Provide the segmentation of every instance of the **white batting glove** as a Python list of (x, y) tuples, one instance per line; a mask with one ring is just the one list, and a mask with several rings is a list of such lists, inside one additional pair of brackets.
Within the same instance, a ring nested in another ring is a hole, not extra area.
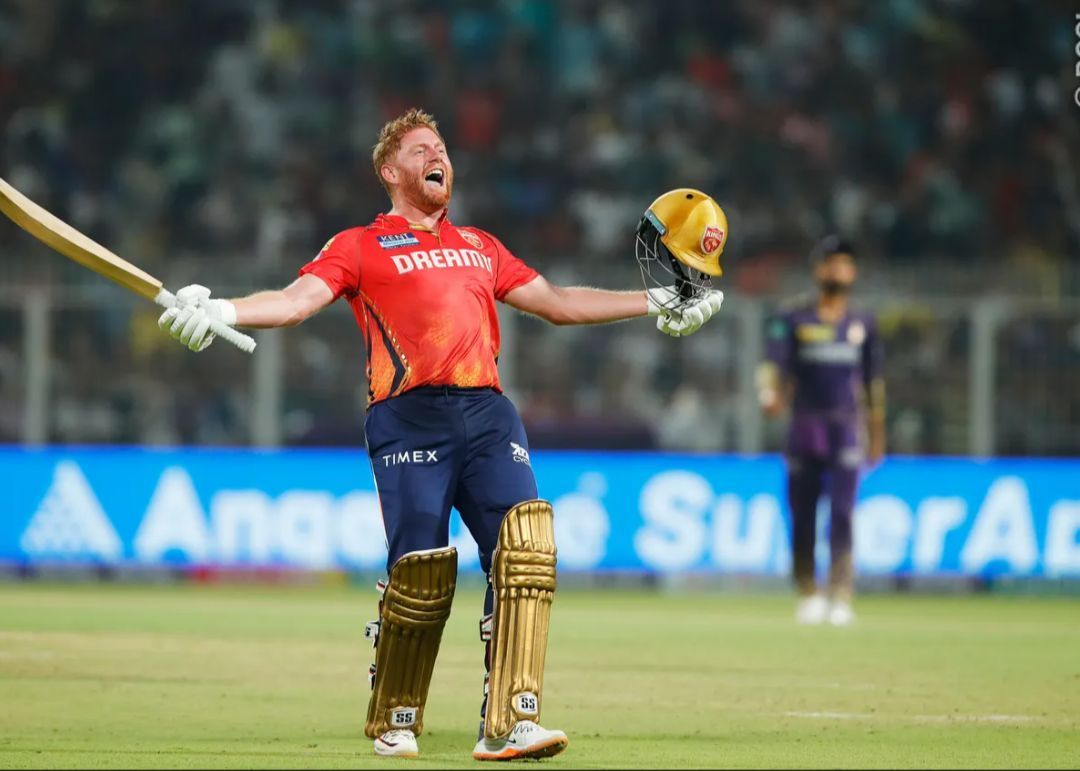
[(679, 293), (674, 286), (667, 286), (646, 289), (648, 315), (657, 317), (657, 329), (673, 336), (680, 336), (669, 331), (670, 324), (677, 319), (680, 312), (679, 305), (682, 301)]
[(648, 316), (671, 316), (673, 313), (672, 307), (678, 307), (680, 300), (680, 295), (673, 285), (664, 287), (658, 287), (646, 290), (648, 309)]
[(207, 288), (196, 284), (184, 287), (176, 293), (177, 304), (163, 313), (158, 322), (159, 327), (193, 351), (198, 352), (204, 350), (212, 343), (216, 336), (210, 329), (211, 320), (219, 321), (229, 326), (235, 326), (237, 317), (235, 306), (227, 300), (219, 299), (210, 300), (211, 291)]
[(686, 303), (680, 310), (678, 316), (659, 316), (657, 326), (660, 331), (673, 337), (686, 337), (698, 331), (721, 307), (724, 296), (723, 292), (719, 290), (710, 290), (704, 294)]

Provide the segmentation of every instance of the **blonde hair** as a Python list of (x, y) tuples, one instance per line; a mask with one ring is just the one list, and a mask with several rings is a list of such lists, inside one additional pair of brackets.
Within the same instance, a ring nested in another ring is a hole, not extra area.
[(438, 129), (438, 125), (433, 116), (418, 108), (412, 108), (403, 114), (386, 123), (379, 132), (378, 140), (373, 149), (372, 157), (375, 174), (387, 193), (390, 194), (390, 187), (381, 174), (381, 167), (394, 157), (400, 149), (403, 137), (410, 131), (417, 128), (425, 127), (430, 129), (442, 139)]

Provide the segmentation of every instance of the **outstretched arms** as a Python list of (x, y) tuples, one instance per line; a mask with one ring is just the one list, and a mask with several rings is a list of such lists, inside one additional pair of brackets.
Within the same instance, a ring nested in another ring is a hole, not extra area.
[(504, 299), (511, 306), (557, 325), (575, 325), (614, 322), (648, 315), (659, 317), (657, 325), (660, 330), (674, 337), (686, 336), (693, 333), (720, 309), (724, 293), (714, 290), (690, 300), (674, 311), (669, 310), (676, 295), (674, 288), (660, 287), (645, 291), (618, 291), (581, 287), (562, 287), (553, 285), (540, 275), (527, 283), (508, 292)]
[(647, 315), (649, 309), (645, 291), (615, 291), (581, 287), (561, 287), (553, 285), (540, 275), (536, 278), (506, 294), (504, 301), (517, 309), (539, 317), (555, 325), (569, 325), (592, 324), (619, 321)]
[(208, 347), (215, 337), (209, 330), (211, 320), (217, 320), (229, 326), (243, 326), (253, 328), (270, 328), (296, 325), (333, 302), (336, 296), (322, 279), (306, 273), (284, 289), (265, 291), (234, 300), (210, 299), (211, 290), (199, 285), (190, 285), (177, 292), (177, 305), (167, 310), (159, 319), (159, 326), (193, 351), (200, 351)]
[(297, 325), (333, 302), (336, 296), (322, 279), (312, 274), (305, 274), (284, 289), (264, 291), (231, 301), (236, 309), (237, 325), (254, 328), (271, 328)]

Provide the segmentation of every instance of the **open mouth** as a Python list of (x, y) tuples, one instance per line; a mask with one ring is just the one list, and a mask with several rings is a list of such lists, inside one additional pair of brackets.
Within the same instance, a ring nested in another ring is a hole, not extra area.
[(429, 171), (424, 178), (426, 182), (430, 182), (442, 186), (445, 180), (445, 171), (440, 168), (436, 168)]

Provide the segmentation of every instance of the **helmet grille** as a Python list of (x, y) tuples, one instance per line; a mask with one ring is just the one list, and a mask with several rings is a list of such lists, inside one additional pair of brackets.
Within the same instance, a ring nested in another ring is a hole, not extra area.
[(662, 242), (660, 232), (650, 217), (644, 216), (640, 222), (636, 234), (635, 253), (646, 289), (674, 285), (678, 295), (662, 305), (668, 310), (677, 310), (686, 302), (702, 295), (712, 287), (711, 276), (681, 263)]

